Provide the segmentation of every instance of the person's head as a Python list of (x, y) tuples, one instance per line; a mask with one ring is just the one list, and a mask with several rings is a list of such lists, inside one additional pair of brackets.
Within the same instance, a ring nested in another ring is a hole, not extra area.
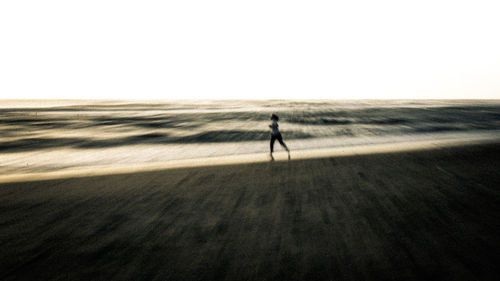
[(275, 120), (278, 121), (279, 119), (279, 117), (277, 115), (273, 114), (272, 114), (270, 118), (271, 120)]

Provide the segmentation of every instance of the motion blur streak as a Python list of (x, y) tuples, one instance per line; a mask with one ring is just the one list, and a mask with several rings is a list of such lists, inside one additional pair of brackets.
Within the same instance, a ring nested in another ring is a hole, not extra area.
[(270, 113), (277, 113), (280, 117), (280, 130), (292, 150), (308, 149), (420, 139), (431, 139), (445, 136), (463, 138), (477, 134), (500, 135), (500, 101), (435, 100), (351, 101), (286, 101), (282, 100), (264, 101), (160, 101), (156, 102), (120, 101), (53, 101), (9, 101), (2, 101), (0, 108), (0, 174), (55, 171), (71, 167), (87, 167), (102, 165), (165, 161), (236, 154), (267, 153), (269, 136), (268, 127)]

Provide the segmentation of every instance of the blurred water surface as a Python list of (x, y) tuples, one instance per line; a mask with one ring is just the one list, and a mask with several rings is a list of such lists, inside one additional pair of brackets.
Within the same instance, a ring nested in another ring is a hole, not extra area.
[(342, 101), (286, 101), (282, 100), (264, 101), (146, 101), (21, 101), (5, 100), (0, 102), (0, 173), (8, 173), (57, 170), (75, 166), (112, 165), (116, 163), (165, 161), (170, 160), (223, 155), (266, 152), (268, 148), (269, 128), (269, 114), (274, 113), (280, 116), (280, 129), (286, 142), (291, 144), (291, 149), (300, 149), (427, 138), (438, 138), (444, 135), (454, 135), (461, 138), (478, 134), (497, 134), (500, 127), (500, 100), (444, 100)]

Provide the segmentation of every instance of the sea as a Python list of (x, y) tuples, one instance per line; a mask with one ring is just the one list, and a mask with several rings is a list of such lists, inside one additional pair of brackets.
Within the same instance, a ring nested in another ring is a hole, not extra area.
[[(228, 155), (257, 154), (269, 154), (270, 127), (270, 114), (279, 115), (279, 128), (286, 143), (292, 151), (383, 143), (394, 143), (420, 140), (447, 139), (464, 139), (476, 137), (500, 138), (500, 100), (162, 100), (0, 100), (0, 175), (49, 172), (81, 167), (96, 167), (145, 163), (160, 163), (182, 159), (195, 159)], [(283, 151), (277, 142), (275, 148), (278, 154)]]

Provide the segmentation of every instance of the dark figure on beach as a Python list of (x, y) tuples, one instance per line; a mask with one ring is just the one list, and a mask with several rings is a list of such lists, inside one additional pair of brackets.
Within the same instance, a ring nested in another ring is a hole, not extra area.
[(272, 114), (270, 118), (272, 121), (271, 125), (268, 126), (271, 128), (270, 153), (271, 160), (274, 160), (273, 153), (274, 148), (274, 144), (277, 139), (280, 144), (281, 144), (288, 153), (288, 158), (290, 161), (290, 152), (288, 148), (284, 142), (278, 128), (279, 127), (278, 122), (279, 118), (276, 114)]

